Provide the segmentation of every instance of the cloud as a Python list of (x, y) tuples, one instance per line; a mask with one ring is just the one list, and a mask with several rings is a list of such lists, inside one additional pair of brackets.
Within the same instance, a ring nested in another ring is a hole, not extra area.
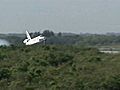
[(119, 32), (120, 27), (117, 25), (120, 25), (119, 17), (120, 15), (120, 10), (119, 12), (120, 4), (119, 6), (120, 1), (118, 0), (0, 0), (0, 14), (1, 12), (0, 19), (0, 31), (1, 33), (14, 32), (24, 32), (26, 28), (27, 29), (31, 29), (29, 30), (34, 31), (41, 29), (48, 28), (52, 29), (57, 32), (61, 31), (62, 32), (74, 32), (78, 33), (83, 32), (89, 32), (93, 33), (96, 32), (100, 33), (99, 32), (105, 33), (103, 32), (113, 32), (111, 31)]

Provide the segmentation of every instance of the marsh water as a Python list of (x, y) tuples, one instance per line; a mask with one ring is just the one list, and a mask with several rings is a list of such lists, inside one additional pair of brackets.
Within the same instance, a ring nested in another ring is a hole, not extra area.
[(7, 40), (1, 39), (0, 40), (0, 46), (4, 45), (9, 46), (10, 44)]

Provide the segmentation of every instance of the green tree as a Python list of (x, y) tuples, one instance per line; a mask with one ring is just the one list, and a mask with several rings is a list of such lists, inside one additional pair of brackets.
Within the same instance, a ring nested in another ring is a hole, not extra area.
[(45, 37), (49, 37), (54, 36), (54, 32), (52, 31), (46, 30), (44, 31), (43, 31), (42, 35), (47, 36)]

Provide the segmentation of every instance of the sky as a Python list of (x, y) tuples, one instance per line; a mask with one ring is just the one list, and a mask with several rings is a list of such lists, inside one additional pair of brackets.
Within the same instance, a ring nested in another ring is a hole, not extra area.
[(63, 32), (82, 33), (102, 33), (113, 32), (120, 33), (120, 0), (0, 0), (0, 33), (24, 33), (26, 29), (27, 30), (30, 32), (40, 31), (42, 32), (44, 30), (51, 30), (55, 32)]

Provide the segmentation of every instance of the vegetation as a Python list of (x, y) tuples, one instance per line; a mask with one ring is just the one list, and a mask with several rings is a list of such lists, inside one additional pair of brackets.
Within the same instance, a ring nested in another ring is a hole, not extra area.
[(23, 46), (16, 46), (12, 45), (8, 47), (4, 46), (0, 46), (0, 90), (120, 90), (120, 55), (118, 54), (108, 54), (100, 53), (96, 48), (92, 48), (80, 46), (68, 45), (49, 45), (41, 46), (43, 45)]
[[(120, 34), (79, 34), (63, 33), (60, 32), (58, 33), (57, 34), (52, 31), (48, 30), (44, 30), (46, 31), (43, 31), (43, 33), (38, 32), (32, 33), (30, 33), (30, 34), (32, 38), (42, 34), (43, 35), (47, 38), (46, 43), (46, 44), (51, 45), (81, 45), (85, 46), (83, 45), (90, 46), (102, 46), (100, 45), (104, 46), (109, 45), (109, 46), (114, 45), (120, 45)], [(11, 34), (5, 35), (1, 34), (0, 37), (1, 39), (5, 39), (11, 43), (11, 44), (16, 45), (18, 46), (23, 44), (22, 41), (26, 38), (25, 34)]]

